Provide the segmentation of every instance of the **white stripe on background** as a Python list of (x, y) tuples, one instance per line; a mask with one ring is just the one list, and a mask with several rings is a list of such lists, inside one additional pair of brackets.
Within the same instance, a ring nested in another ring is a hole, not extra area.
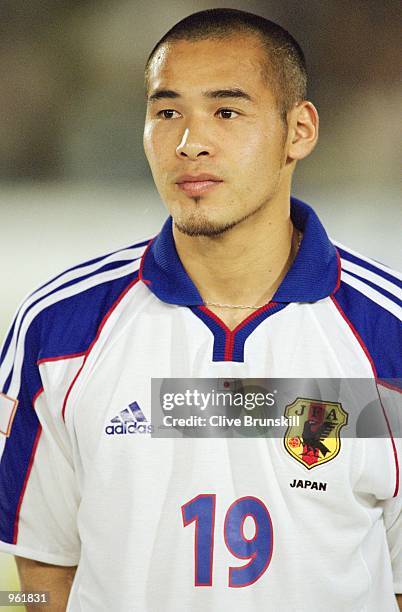
[(357, 252), (336, 241), (331, 239), (331, 242), (336, 246), (342, 249), (346, 252), (370, 264), (375, 267), (400, 280), (402, 280), (402, 273), (386, 266), (374, 260), (364, 256)]
[[(79, 282), (69, 287), (62, 289), (55, 293), (46, 297), (38, 304), (32, 307), (22, 324), (19, 338), (17, 344), (15, 353), (14, 368), (10, 386), (6, 393), (12, 397), (17, 398), (19, 393), (21, 380), (21, 371), (24, 359), (25, 345), (25, 336), (31, 323), (34, 319), (41, 311), (63, 299), (76, 295), (86, 290), (103, 283), (109, 281), (123, 277), (129, 274), (133, 274), (139, 267), (140, 263), (138, 260), (123, 267), (105, 272), (99, 274)], [(1, 373), (0, 382), (0, 387), (4, 384), (12, 368), (8, 370), (4, 369)]]
[(135, 254), (139, 257), (141, 251), (145, 250), (146, 246), (136, 248), (135, 251), (128, 249), (114, 253), (98, 262), (77, 269), (73, 269), (67, 272), (46, 286), (33, 293), (23, 301), (17, 314), (15, 321), (13, 336), (3, 360), (1, 364), (0, 377), (0, 387), (1, 389), (11, 370), (15, 354), (17, 339), (22, 320), (29, 307), (38, 300), (48, 296), (52, 291), (56, 291), (59, 287), (69, 281), (74, 280), (97, 271), (105, 265), (124, 259), (126, 254), (131, 256), (131, 260)]
[(400, 320), (402, 320), (402, 308), (386, 297), (366, 284), (362, 281), (350, 275), (346, 272), (343, 272), (342, 276), (342, 280), (354, 288), (380, 306), (388, 311), (394, 315)]
[(341, 259), (341, 265), (342, 269), (351, 272), (355, 273), (363, 279), (366, 279), (372, 282), (378, 286), (386, 290), (397, 298), (402, 299), (402, 289), (397, 286), (396, 285), (371, 271), (370, 271), (363, 267), (344, 259)]

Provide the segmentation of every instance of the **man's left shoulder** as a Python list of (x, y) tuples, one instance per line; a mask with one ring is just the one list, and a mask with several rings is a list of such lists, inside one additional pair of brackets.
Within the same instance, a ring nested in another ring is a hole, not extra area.
[(402, 318), (402, 274), (376, 261), (358, 253), (334, 241), (340, 260), (340, 281), (337, 288), (332, 297), (334, 303), (353, 331), (357, 335), (367, 348), (381, 376), (401, 376)]
[(366, 298), (361, 301), (361, 305), (365, 304), (367, 309), (377, 313), (382, 310), (394, 315), (398, 320), (402, 320), (402, 274), (372, 259), (358, 253), (338, 243), (334, 242), (339, 254), (341, 271), (339, 288), (337, 293), (356, 297), (356, 292)]

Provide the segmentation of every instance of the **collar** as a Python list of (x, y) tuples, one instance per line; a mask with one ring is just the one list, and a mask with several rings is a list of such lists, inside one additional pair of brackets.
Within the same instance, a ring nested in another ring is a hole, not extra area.
[[(291, 197), (291, 218), (296, 228), (303, 232), (303, 239), (295, 259), (292, 265), (272, 299), (273, 302), (313, 302), (326, 297), (335, 291), (339, 284), (339, 265), (337, 251), (329, 239), (318, 217), (311, 207), (298, 199)], [(160, 233), (151, 241), (143, 255), (140, 270), (140, 278), (159, 299), (170, 304), (193, 306), (203, 305), (203, 301), (197, 289), (182, 265), (175, 246), (172, 230), (172, 219), (170, 216), (164, 224)]]

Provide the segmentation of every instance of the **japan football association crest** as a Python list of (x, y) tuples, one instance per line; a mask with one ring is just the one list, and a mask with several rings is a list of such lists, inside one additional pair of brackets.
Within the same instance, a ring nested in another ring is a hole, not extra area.
[(341, 447), (340, 430), (348, 421), (348, 415), (339, 403), (321, 401), (303, 398), (298, 398), (291, 404), (285, 407), (285, 417), (299, 417), (295, 419), (291, 419), (292, 425), (289, 425), (284, 438), (284, 445), (288, 453), (309, 470), (332, 460), (338, 455)]

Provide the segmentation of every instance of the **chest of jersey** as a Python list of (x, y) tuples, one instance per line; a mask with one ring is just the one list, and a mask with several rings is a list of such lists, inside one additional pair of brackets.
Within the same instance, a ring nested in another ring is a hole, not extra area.
[[(149, 421), (150, 413), (152, 379), (247, 378), (372, 378), (370, 365), (347, 325), (340, 318), (330, 299), (313, 304), (292, 304), (266, 317), (244, 334), (241, 328), (236, 334), (223, 336), (216, 326), (197, 316), (190, 309), (162, 303), (148, 292), (146, 300), (141, 293), (147, 289), (140, 287), (137, 294), (121, 306), (106, 324), (74, 382), (65, 407), (67, 423), (79, 441), (82, 434), (85, 448), (94, 451), (101, 430), (127, 407), (136, 403)], [(218, 347), (224, 343), (237, 346), (236, 355), (228, 349), (221, 352)]]
[[(102, 551), (118, 550), (119, 563), (133, 572), (140, 587), (138, 610), (166, 610), (169, 597), (180, 610), (220, 609), (220, 605), (233, 605), (237, 611), (253, 602), (263, 610), (267, 591), (276, 602), (282, 599), (283, 574), (300, 583), (300, 568), (304, 562), (311, 570), (303, 573), (301, 590), (306, 601), (317, 602), (316, 575), (339, 575), (345, 559), (353, 559), (354, 577), (342, 607), (347, 610), (348, 601), (357, 601), (367, 586), (367, 573), (358, 550), (369, 523), (374, 525), (381, 511), (373, 506), (368, 514), (361, 480), (365, 454), (359, 440), (343, 439), (334, 458), (310, 470), (287, 451), (283, 438), (177, 438), (163, 439), (152, 437), (151, 379), (196, 378), (339, 377), (354, 372), (356, 376), (368, 376), (368, 367), (329, 304), (292, 305), (263, 320), (243, 341), (244, 361), (217, 360), (217, 334), (189, 309), (162, 304), (152, 297), (142, 310), (129, 303), (108, 321), (73, 384), (65, 409), (65, 418), (73, 449), (75, 468), (81, 496), (78, 524), (83, 545), (83, 564), (98, 565), (96, 572), (112, 572), (114, 587), (107, 592), (124, 592), (128, 570), (113, 571), (106, 554), (99, 554), (98, 543), (102, 541)], [(289, 594), (288, 599), (294, 610), (303, 610)], [(182, 608), (176, 604), (179, 591), (184, 597)], [(342, 530), (342, 541), (331, 536)], [(344, 580), (351, 581), (345, 568)]]

